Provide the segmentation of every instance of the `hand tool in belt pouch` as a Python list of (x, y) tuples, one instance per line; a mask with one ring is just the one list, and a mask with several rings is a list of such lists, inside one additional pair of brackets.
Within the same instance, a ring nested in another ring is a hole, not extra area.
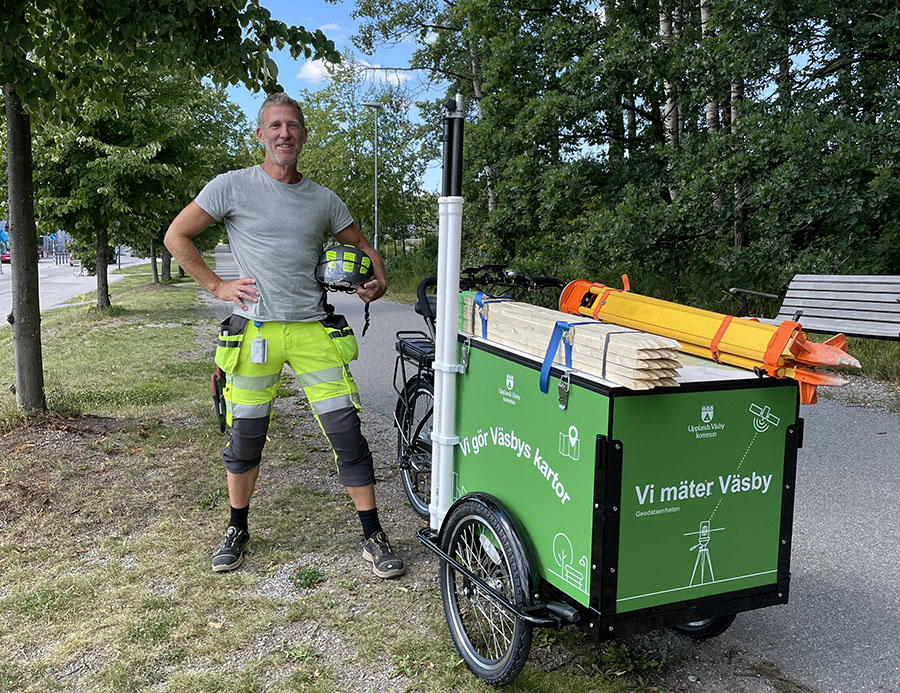
[(258, 364), (265, 364), (267, 359), (267, 340), (261, 337), (261, 328), (262, 322), (258, 321), (252, 322), (257, 329), (257, 335), (251, 342), (251, 363)]
[(224, 433), (226, 429), (226, 407), (223, 395), (223, 390), (224, 372), (217, 366), (211, 378), (211, 383), (212, 393), (218, 425), (220, 433)]

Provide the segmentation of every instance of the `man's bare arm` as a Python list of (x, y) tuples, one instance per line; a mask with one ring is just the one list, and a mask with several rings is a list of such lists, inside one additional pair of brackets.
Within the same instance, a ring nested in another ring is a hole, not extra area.
[(244, 278), (229, 282), (225, 282), (209, 268), (193, 243), (193, 239), (216, 220), (192, 200), (178, 215), (171, 224), (164, 238), (165, 245), (182, 268), (198, 283), (220, 299), (233, 302), (243, 310), (248, 310), (243, 301), (257, 302), (259, 294), (254, 278)]
[(357, 293), (360, 298), (367, 303), (375, 300), (383, 295), (386, 291), (388, 286), (383, 261), (380, 255), (361, 232), (355, 224), (352, 224), (333, 236), (341, 244), (355, 246), (367, 254), (372, 261), (374, 279), (357, 288)]

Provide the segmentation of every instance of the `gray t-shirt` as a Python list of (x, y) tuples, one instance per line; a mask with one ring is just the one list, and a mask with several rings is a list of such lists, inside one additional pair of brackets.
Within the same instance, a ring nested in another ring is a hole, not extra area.
[(346, 206), (336, 194), (305, 177), (295, 184), (286, 184), (273, 179), (258, 166), (220, 174), (202, 189), (194, 202), (217, 220), (224, 220), (231, 248), (242, 278), (253, 277), (260, 294), (259, 303), (245, 302), (249, 309), (245, 311), (235, 306), (233, 313), (255, 320), (275, 322), (313, 321), (324, 318), (323, 292), (315, 277), (315, 268), (322, 251), (324, 233), (337, 234), (352, 224), (353, 220)]

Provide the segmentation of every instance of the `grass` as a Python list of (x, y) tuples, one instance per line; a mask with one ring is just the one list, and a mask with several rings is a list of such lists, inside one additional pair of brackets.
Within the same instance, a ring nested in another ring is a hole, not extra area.
[[(409, 577), (399, 581), (378, 581), (358, 557), (359, 527), (348, 498), (329, 475), (331, 457), (314, 422), (293, 403), (276, 409), (266, 450), (266, 469), (253, 500), (253, 539), (246, 567), (229, 575), (215, 575), (209, 568), (210, 553), (220, 538), (228, 507), (219, 455), (224, 440), (215, 427), (207, 389), (213, 350), (213, 320), (192, 286), (151, 286), (139, 272), (114, 283), (114, 311), (99, 312), (82, 305), (46, 312), (43, 324), (50, 415), (26, 419), (13, 414), (0, 418), (0, 447), (6, 451), (0, 482), (0, 692), (39, 693), (86, 689), (95, 693), (311, 691), (394, 690), (428, 692), (491, 690), (472, 676), (453, 647), (444, 620), (433, 560), (411, 537), (412, 529), (395, 535), (395, 544), (414, 559)], [(512, 693), (662, 691), (667, 662), (663, 654), (636, 651), (621, 644), (597, 646), (578, 630), (537, 631), (529, 664), (508, 690)], [(12, 373), (11, 331), (0, 332), (0, 373)], [(0, 388), (0, 410), (12, 411), (11, 394)]]
[(870, 378), (900, 384), (900, 342), (870, 339), (848, 338), (848, 350), (862, 363), (862, 368), (857, 371), (853, 371)]

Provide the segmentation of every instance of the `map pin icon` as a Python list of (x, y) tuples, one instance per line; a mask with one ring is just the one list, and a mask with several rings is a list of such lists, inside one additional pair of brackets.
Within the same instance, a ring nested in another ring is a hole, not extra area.
[(578, 441), (578, 430), (573, 424), (568, 431), (568, 437), (570, 445), (570, 449), (574, 450), (575, 447)]

